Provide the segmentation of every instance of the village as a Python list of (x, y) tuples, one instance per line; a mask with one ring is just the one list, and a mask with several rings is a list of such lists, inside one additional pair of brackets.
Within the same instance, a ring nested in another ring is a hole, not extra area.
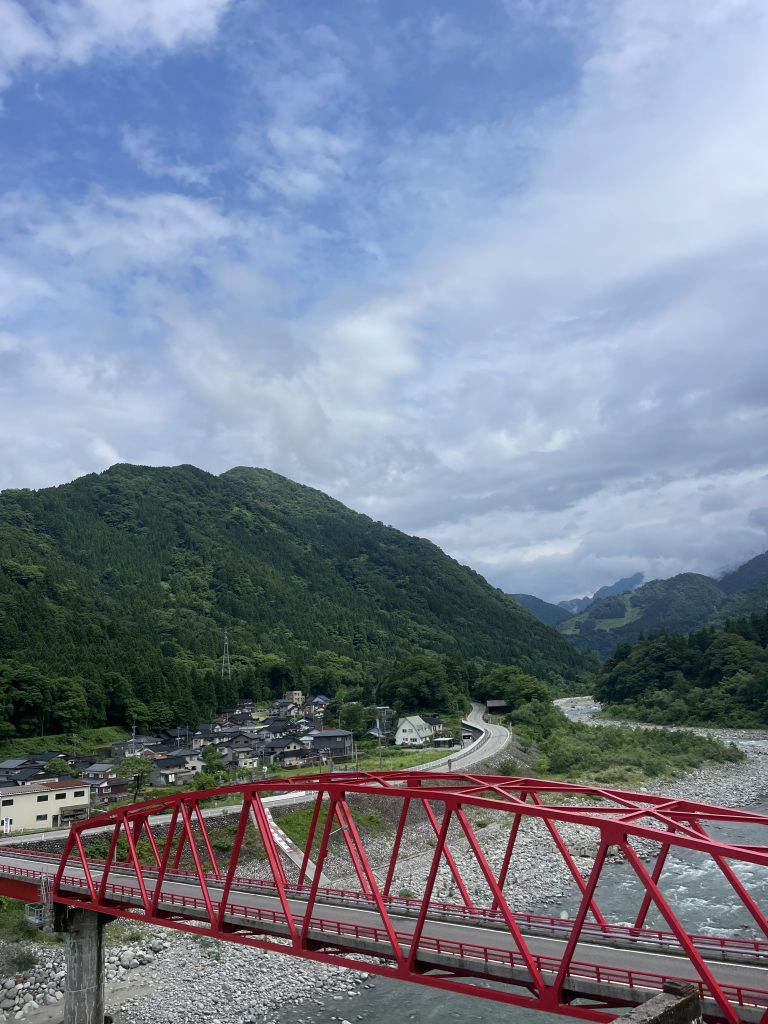
[[(214, 763), (233, 780), (254, 780), (286, 769), (325, 770), (356, 762), (358, 745), (354, 733), (325, 720), (330, 698), (321, 694), (308, 699), (299, 690), (291, 690), (267, 708), (257, 708), (252, 701), (241, 701), (212, 720), (190, 728), (179, 726), (160, 731), (155, 735), (134, 734), (112, 746), (108, 757), (49, 750), (0, 761), (0, 831), (6, 835), (68, 826), (109, 805), (129, 800), (137, 793), (136, 779), (130, 768), (139, 759), (149, 763), (145, 783), (151, 787), (190, 787)], [(365, 708), (372, 723), (365, 736), (382, 747), (451, 749), (457, 744), (453, 736), (444, 734), (444, 723), (438, 716), (426, 714), (397, 717), (391, 706)]]

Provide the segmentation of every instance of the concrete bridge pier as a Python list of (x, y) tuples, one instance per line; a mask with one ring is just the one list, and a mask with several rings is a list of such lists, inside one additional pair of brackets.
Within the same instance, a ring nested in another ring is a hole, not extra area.
[(678, 981), (671, 981), (664, 984), (663, 992), (638, 1006), (620, 1018), (622, 1024), (703, 1024), (701, 1004), (697, 990), (693, 985)]
[(104, 925), (112, 919), (108, 916), (84, 909), (66, 908), (61, 924), (66, 933), (65, 947), (66, 981), (64, 1000), (64, 1024), (105, 1024), (104, 1003), (105, 958), (104, 935)]

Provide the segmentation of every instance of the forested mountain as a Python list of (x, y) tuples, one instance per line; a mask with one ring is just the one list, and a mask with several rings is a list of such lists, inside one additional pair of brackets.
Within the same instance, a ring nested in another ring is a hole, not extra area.
[(555, 626), (570, 617), (570, 613), (561, 607), (550, 603), (532, 595), (524, 594), (512, 594), (514, 599), (533, 614), (542, 622), (548, 625)]
[(595, 600), (585, 611), (558, 624), (558, 629), (580, 648), (594, 651), (604, 657), (611, 656), (617, 644), (662, 631), (684, 633), (710, 625), (718, 626), (730, 619), (764, 611), (768, 606), (768, 553), (753, 558), (738, 569), (717, 580), (700, 574), (684, 573), (666, 580), (655, 580), (644, 584), (631, 593)]
[(634, 590), (642, 583), (644, 578), (643, 573), (637, 573), (632, 576), (621, 579), (612, 584), (601, 587), (591, 596), (558, 601), (558, 607), (565, 611), (569, 616), (578, 614), (600, 599), (619, 595)]
[(710, 628), (687, 635), (663, 634), (639, 640), (633, 644), (620, 644), (614, 656), (606, 662), (598, 678), (596, 694), (611, 715), (658, 724), (725, 725), (732, 727), (765, 726), (768, 722), (768, 612), (727, 623), (722, 631)]
[[(245, 695), (265, 697), (295, 686), (332, 694), (340, 684), (382, 682), (395, 664), (421, 652), (436, 652), (458, 665), (475, 658), (480, 672), (487, 663), (511, 663), (558, 686), (577, 682), (592, 666), (591, 660), (470, 569), (457, 563), (429, 541), (411, 537), (356, 513), (326, 495), (265, 470), (238, 468), (217, 477), (190, 466), (159, 469), (122, 464), (53, 489), (3, 491), (0, 505), (0, 732), (67, 731), (81, 726), (136, 721), (142, 728), (194, 720)], [(221, 680), (218, 668), (224, 627), (229, 630), (234, 678)]]

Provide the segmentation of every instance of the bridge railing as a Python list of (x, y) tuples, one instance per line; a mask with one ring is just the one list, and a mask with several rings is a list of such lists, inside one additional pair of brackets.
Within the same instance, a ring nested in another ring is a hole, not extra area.
[[(761, 955), (768, 941), (768, 924), (763, 906), (749, 891), (751, 875), (737, 872), (738, 865), (768, 869), (768, 847), (718, 841), (707, 832), (712, 823), (768, 826), (767, 816), (653, 795), (545, 780), (415, 771), (311, 775), (170, 796), (115, 810), (72, 827), (55, 883), (55, 899), (119, 914), (119, 900), (110, 884), (121, 885), (133, 871), (141, 903), (129, 910), (136, 919), (162, 923), (158, 900), (167, 898), (171, 879), (184, 879), (204, 907), (193, 902), (197, 924), (216, 937), (240, 941), (229, 933), (222, 916), (238, 890), (266, 892), (280, 904), (297, 955), (315, 956), (304, 933), (296, 934), (288, 902), (300, 894), (306, 902), (303, 917), (314, 922), (322, 905), (345, 902), (376, 911), (401, 976), (426, 983), (412, 966), (433, 939), (431, 917), (441, 914), (452, 921), (504, 931), (524, 965), (540, 1008), (605, 1021), (597, 1011), (572, 1006), (565, 984), (580, 944), (599, 938), (614, 942), (674, 944), (682, 955), (688, 978), (705, 987), (727, 1024), (740, 1020), (702, 952), (717, 948)], [(721, 876), (736, 906), (758, 937), (741, 939), (695, 935), (681, 923), (664, 869), (668, 855), (704, 857)], [(537, 914), (516, 915), (509, 902), (514, 857), (520, 857), (519, 835), (529, 827), (546, 840), (578, 892), (579, 904), (574, 916), (561, 924)], [(310, 794), (311, 822), (297, 873), (274, 841), (264, 800), (274, 793)], [(611, 922), (601, 910), (601, 883), (610, 849), (618, 848), (641, 889), (641, 902), (633, 926)], [(374, 862), (356, 814), (360, 797), (384, 799), (394, 809), (397, 822), (385, 859)], [(202, 808), (204, 800), (224, 795), (240, 797), (237, 827), (230, 849), (213, 842)], [(419, 842), (429, 866), (415, 897), (394, 896), (402, 870), (401, 857), (414, 822), (426, 829)], [(564, 946), (554, 982), (545, 981), (528, 936), (537, 929), (557, 932)], [(481, 830), (494, 816), (504, 830), (504, 856), (489, 862)], [(247, 877), (239, 858), (248, 855), (248, 834), (264, 854), (265, 882)], [(102, 861), (88, 854), (89, 831), (110, 828), (109, 855)], [(343, 891), (319, 884), (325, 868), (332, 863), (335, 876), (357, 879)], [(588, 858), (574, 852), (573, 844), (583, 844), (584, 828), (592, 830), (595, 853)], [(409, 917), (413, 938), (406, 954), (398, 945), (404, 917)], [(455, 904), (434, 898), (448, 887), (458, 894)], [(663, 922), (662, 928), (645, 928), (653, 909)], [(64, 879), (79, 875), (86, 880), (68, 891)], [(441, 987), (451, 987), (453, 981), (443, 977)]]

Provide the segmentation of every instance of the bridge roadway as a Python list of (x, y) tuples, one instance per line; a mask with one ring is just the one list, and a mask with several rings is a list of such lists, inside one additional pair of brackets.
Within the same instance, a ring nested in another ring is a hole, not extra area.
[[(701, 982), (687, 956), (664, 947), (662, 940), (636, 942), (627, 928), (625, 941), (618, 946), (597, 934), (577, 944), (565, 988), (586, 998), (608, 995), (640, 1003), (651, 996), (670, 978)], [(530, 977), (513, 938), (502, 919), (457, 920), (463, 909), (439, 904), (428, 915), (419, 944), (418, 962), (423, 968), (452, 967), (481, 978), (495, 978), (519, 984)], [(309, 939), (341, 949), (392, 958), (392, 949), (382, 918), (371, 897), (327, 889), (320, 891), (308, 929)], [(707, 966), (732, 1002), (739, 1005), (740, 1019), (759, 1022), (768, 1008), (768, 965), (768, 943), (735, 942), (733, 950), (717, 946), (717, 940), (700, 937), (701, 943), (713, 942), (711, 949), (702, 950)], [(233, 882), (224, 919), (229, 925), (254, 933), (283, 937), (290, 933), (274, 883), (238, 877)], [(159, 910), (204, 926), (210, 917), (198, 876), (177, 872), (167, 875), (159, 901)], [(528, 946), (545, 979), (552, 982), (565, 948), (570, 922), (559, 922), (563, 935), (542, 935), (542, 918), (515, 915)], [(3, 850), (0, 856), (0, 877), (53, 877), (59, 860), (32, 852)], [(126, 865), (112, 865), (105, 899), (118, 911), (121, 904), (127, 914), (143, 904), (135, 872)], [(386, 909), (406, 956), (414, 932), (418, 901), (392, 900)], [(289, 906), (295, 927), (300, 933), (304, 920), (308, 888), (289, 887)], [(87, 885), (83, 869), (71, 862), (62, 880), (62, 893), (82, 894)], [(208, 896), (218, 914), (224, 883), (207, 874)], [(703, 992), (705, 1012), (718, 1017), (717, 1007)], [(90, 868), (95, 884), (102, 879), (96, 863)], [(151, 872), (144, 873), (151, 897)]]

